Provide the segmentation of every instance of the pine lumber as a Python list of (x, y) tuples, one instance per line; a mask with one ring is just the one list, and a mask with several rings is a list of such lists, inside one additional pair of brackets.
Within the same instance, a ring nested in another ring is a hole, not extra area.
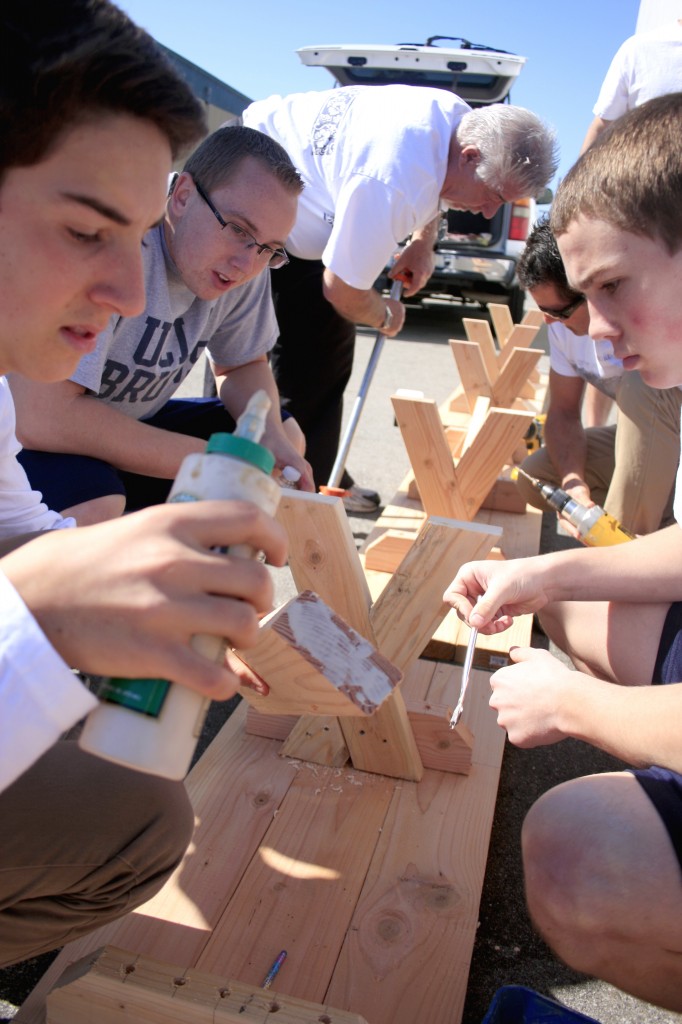
[[(488, 676), (474, 671), (463, 721), (474, 738), (469, 776), (427, 770), (419, 783), (278, 759), (276, 742), (243, 735), (243, 704), (230, 718), (188, 778), (188, 785), (199, 823), (195, 840), (182, 865), (158, 896), (126, 918), (66, 947), (19, 1013), (18, 1024), (43, 1024), (46, 993), (68, 965), (107, 943), (189, 969), (207, 970), (257, 985), (281, 947), (290, 953), (277, 981), (277, 995), (317, 1003), (360, 1015), (372, 1024), (458, 1024), (473, 944), (504, 739), (488, 703)], [(408, 683), (408, 694), (430, 694), (446, 705), (459, 687), (459, 670), (451, 665), (416, 669), (417, 684)], [(435, 676), (451, 672), (447, 687), (434, 688)], [(240, 766), (244, 758), (251, 765), (246, 786)], [(252, 817), (262, 819), (254, 831)], [(240, 973), (227, 966), (238, 962)]]
[(328, 1024), (368, 1024), (360, 1015), (314, 1004), (219, 976), (176, 966), (110, 946), (100, 950), (69, 968), (47, 1000), (49, 1024), (123, 1024), (127, 1021), (137, 1024), (267, 1024), (276, 1013), (278, 1024), (309, 1024), (314, 1020), (324, 1020)]
[(257, 643), (247, 651), (237, 652), (239, 656), (269, 687), (269, 693), (264, 695), (246, 686), (240, 687), (240, 693), (253, 707), (265, 714), (370, 716), (390, 696), (403, 675), (385, 656), (345, 622), (311, 591), (303, 591), (275, 611), (261, 624)]

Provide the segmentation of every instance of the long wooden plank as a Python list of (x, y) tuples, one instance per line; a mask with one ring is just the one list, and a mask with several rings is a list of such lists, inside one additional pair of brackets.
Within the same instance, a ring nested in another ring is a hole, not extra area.
[(159, 893), (128, 916), (67, 945), (23, 1005), (16, 1019), (24, 1024), (43, 1024), (45, 996), (67, 965), (104, 945), (112, 944), (173, 963), (194, 965), (258, 846), (266, 832), (299, 768), (294, 762), (285, 762), (278, 756), (279, 746), (271, 741), (243, 734), (246, 705), (242, 703), (232, 714), (189, 775), (186, 784), (196, 815), (195, 835), (182, 863)]
[(368, 1024), (360, 1015), (282, 995), (226, 978), (169, 964), (114, 947), (106, 947), (95, 956), (86, 958), (69, 970), (57, 989), (48, 997), (49, 1024), (122, 1024), (133, 1021), (137, 1024), (265, 1024), (276, 1013), (278, 1024), (309, 1024), (313, 1019), (328, 1024)]
[(467, 711), (475, 738), (472, 773), (466, 778), (429, 771), (418, 786), (403, 783), (397, 790), (326, 998), (333, 1005), (358, 1011), (374, 1024), (412, 1024), (422, 1020), (434, 1024), (455, 1024), (460, 1021), (476, 924), (505, 733), (499, 728), (480, 685)]
[(443, 429), (436, 403), (432, 400), (406, 399), (393, 395), (392, 402), (419, 491), (422, 504), (428, 515), (442, 516), (462, 520), (468, 519), (465, 501), (460, 489), (450, 449), (444, 437)]
[(285, 800), (215, 930), (210, 944), (197, 961), (199, 970), (224, 973), (251, 984), (258, 984), (281, 948), (288, 951), (286, 966), (278, 977), (278, 991), (316, 1002), (322, 1002), (364, 879), (383, 828), (396, 783), (376, 775), (303, 765)]

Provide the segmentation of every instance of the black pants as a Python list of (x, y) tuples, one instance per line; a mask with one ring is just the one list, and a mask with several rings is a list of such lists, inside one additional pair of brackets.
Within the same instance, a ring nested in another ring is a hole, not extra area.
[[(271, 273), (272, 288), (280, 335), (271, 355), (271, 365), (280, 393), (282, 404), (299, 422), (307, 441), (306, 457), (311, 465), (317, 486), (327, 483), (335, 460), (341, 433), (343, 395), (352, 371), (355, 340), (355, 325), (338, 314), (323, 294), (322, 281), (324, 268), (321, 261), (290, 258), (290, 264)], [(340, 484), (346, 488), (353, 482), (346, 472)]]

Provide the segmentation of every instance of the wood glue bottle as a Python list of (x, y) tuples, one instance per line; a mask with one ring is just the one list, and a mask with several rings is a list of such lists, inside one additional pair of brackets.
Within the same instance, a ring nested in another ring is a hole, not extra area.
[[(189, 767), (210, 701), (196, 690), (160, 679), (133, 679), (111, 678), (103, 680), (98, 693), (101, 703), (87, 717), (79, 741), (81, 747), (91, 753), (119, 764), (172, 779), (183, 779)], [(211, 436), (204, 453), (189, 455), (184, 459), (168, 497), (168, 502), (188, 502), (211, 499), (250, 500), (271, 515), (276, 511), (282, 491), (271, 474), (275, 457), (259, 443), (271, 401), (264, 390), (254, 393), (238, 422), (234, 434), (218, 433)], [(223, 662), (229, 640), (209, 635), (194, 635), (192, 646), (211, 660)], [(246, 544), (223, 549), (232, 556), (251, 558), (257, 553)]]

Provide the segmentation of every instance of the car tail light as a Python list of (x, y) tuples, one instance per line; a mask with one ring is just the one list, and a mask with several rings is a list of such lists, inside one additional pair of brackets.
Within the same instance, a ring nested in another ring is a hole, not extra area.
[(517, 241), (525, 241), (528, 236), (530, 225), (530, 200), (526, 198), (515, 201), (512, 206), (512, 210), (509, 233), (509, 239)]

